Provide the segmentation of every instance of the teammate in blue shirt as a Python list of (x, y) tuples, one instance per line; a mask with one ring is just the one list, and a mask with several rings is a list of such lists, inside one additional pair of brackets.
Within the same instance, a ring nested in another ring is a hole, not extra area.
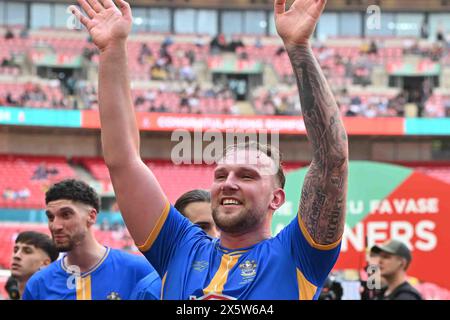
[[(95, 191), (84, 182), (70, 179), (55, 184), (46, 192), (46, 211), (50, 231), (56, 247), (60, 252), (66, 252), (63, 257), (33, 275), (27, 283), (23, 297), (24, 300), (110, 300), (129, 299), (133, 289), (140, 280), (154, 271), (153, 267), (142, 257), (106, 247), (98, 243), (93, 233), (92, 227), (95, 223), (99, 206), (99, 199)], [(158, 292), (161, 287), (155, 287)], [(158, 286), (158, 282), (153, 285)]]
[(7, 289), (11, 299), (20, 299), (24, 292), (27, 281), (31, 278), (33, 274), (57, 260), (59, 254), (51, 238), (46, 234), (33, 231), (24, 231), (17, 236), (13, 250), (11, 265), (11, 278), (10, 283), (15, 280), (17, 281), (17, 286), (8, 286), (9, 290)]
[(299, 90), (304, 124), (312, 147), (312, 160), (304, 183), (297, 217), (275, 237), (270, 236), (272, 215), (285, 202), (284, 179), (279, 152), (276, 148), (254, 143), (232, 145), (220, 159), (214, 173), (214, 179), (211, 189), (211, 204), (214, 220), (221, 233), (220, 240), (212, 238), (185, 218), (170, 205), (156, 178), (139, 156), (139, 133), (131, 98), (127, 64), (127, 38), (132, 26), (131, 8), (125, 0), (97, 0), (78, 0), (87, 16), (73, 6), (71, 10), (87, 29), (99, 51), (99, 104), (101, 123), (103, 153), (124, 219), (135, 241), (162, 278), (162, 299), (315, 299), (338, 256), (344, 227), (348, 169), (348, 147), (347, 138), (338, 107), (314, 54), (309, 41), (327, 0), (297, 0), (286, 10), (286, 0), (274, 0), (275, 25), (291, 61)]
[[(217, 239), (220, 236), (212, 217), (211, 206), (210, 202), (211, 200), (209, 191), (199, 189), (195, 189), (185, 193), (178, 198), (174, 206), (182, 215), (190, 220), (194, 224), (199, 227), (210, 236)], [(154, 289), (157, 288), (161, 288), (161, 280), (157, 272), (155, 272), (147, 276), (140, 281), (133, 292), (130, 299), (135, 300), (159, 300), (160, 298), (161, 292)]]

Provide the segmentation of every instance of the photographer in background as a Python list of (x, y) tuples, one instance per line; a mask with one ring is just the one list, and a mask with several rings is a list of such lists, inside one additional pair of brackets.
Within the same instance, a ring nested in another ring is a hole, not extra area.
[(318, 299), (319, 300), (342, 300), (343, 292), (343, 288), (341, 283), (340, 282), (336, 280), (334, 276), (329, 276), (326, 280), (322, 290)]
[(408, 283), (407, 279), (406, 272), (411, 262), (412, 258), (411, 252), (405, 244), (397, 240), (391, 240), (380, 246), (375, 245), (371, 249), (371, 253), (379, 256), (379, 266), (380, 274), (387, 287), (374, 300), (422, 300), (420, 293), (411, 285)]
[(5, 288), (11, 300), (17, 300), (21, 298), (26, 284), (28, 280), (33, 274), (57, 259), (59, 254), (55, 247), (53, 242), (50, 237), (42, 233), (31, 231), (26, 231), (21, 233), (20, 233), (16, 239), (12, 256), (11, 271), (11, 276), (6, 283)]

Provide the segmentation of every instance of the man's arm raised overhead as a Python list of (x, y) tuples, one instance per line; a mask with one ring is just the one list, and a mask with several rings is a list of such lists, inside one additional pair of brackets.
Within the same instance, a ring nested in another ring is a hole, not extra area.
[(309, 40), (326, 3), (326, 0), (296, 0), (286, 12), (286, 0), (274, 0), (276, 26), (279, 34), (283, 40), (292, 65), (297, 82), (303, 115), (308, 137), (313, 149), (313, 159), (304, 182), (299, 210), (301, 228), (305, 228), (314, 244), (324, 246), (336, 243), (342, 237), (345, 221), (345, 209), (347, 189), (348, 163), (348, 148), (347, 135), (341, 119), (339, 110), (332, 93), (311, 48)]
[(76, 7), (70, 7), (73, 13), (87, 29), (100, 52), (99, 61), (99, 103), (101, 126), (101, 134), (104, 159), (108, 168), (120, 210), (127, 226), (136, 244), (142, 245), (154, 228), (166, 205), (167, 200), (157, 180), (151, 171), (140, 158), (139, 133), (130, 91), (130, 82), (128, 73), (126, 41), (131, 29), (132, 21), (132, 15), (130, 6), (126, 1), (118, 0), (115, 3), (111, 0), (77, 0), (87, 15), (83, 15)]

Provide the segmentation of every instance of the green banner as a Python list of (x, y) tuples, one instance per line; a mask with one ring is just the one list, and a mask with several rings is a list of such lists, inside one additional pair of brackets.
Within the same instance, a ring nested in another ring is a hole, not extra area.
[[(352, 227), (365, 218), (370, 210), (370, 206), (369, 202), (373, 199), (384, 199), (403, 182), (406, 178), (412, 174), (413, 170), (399, 166), (368, 161), (351, 161), (349, 165), (349, 169), (347, 201), (347, 215), (346, 224), (350, 227)], [(286, 198), (286, 202), (274, 215), (272, 226), (272, 233), (276, 234), (289, 223), (297, 214), (303, 184), (308, 167), (287, 173), (285, 186)]]
[(74, 127), (78, 128), (81, 127), (81, 112), (77, 110), (68, 110), (46, 109), (39, 109), (16, 107), (0, 107), (0, 125), (11, 125), (34, 126), (64, 127)]
[[(0, 222), (40, 223), (48, 224), (48, 220), (44, 209), (0, 209)], [(101, 211), (97, 216), (97, 224), (101, 224), (102, 222), (106, 221), (110, 224), (118, 223), (124, 226), (124, 222), (120, 212), (105, 211)]]
[(406, 135), (442, 135), (446, 136), (450, 135), (450, 118), (435, 118), (431, 119), (421, 118), (414, 118), (410, 119), (406, 119), (406, 126), (405, 130)]

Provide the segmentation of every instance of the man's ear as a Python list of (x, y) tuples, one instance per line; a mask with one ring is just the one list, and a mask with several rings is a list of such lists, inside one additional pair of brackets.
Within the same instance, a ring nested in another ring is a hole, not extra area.
[(401, 258), (402, 265), (402, 269), (406, 271), (408, 267), (408, 263), (406, 259), (405, 258)]
[(399, 266), (403, 271), (405, 268), (405, 262), (406, 262), (404, 258), (397, 256), (393, 258), (397, 258), (397, 261), (399, 262)]
[(87, 224), (88, 222), (88, 227), (90, 227), (96, 223), (97, 216), (97, 212), (96, 209), (92, 208), (89, 212), (88, 215)]
[(48, 257), (47, 257), (43, 260), (42, 264), (43, 266), (47, 266), (51, 263), (51, 259)]
[(282, 188), (278, 188), (273, 192), (273, 196), (272, 200), (269, 205), (269, 208), (273, 210), (274, 211), (280, 208), (285, 202), (285, 193), (283, 189)]

